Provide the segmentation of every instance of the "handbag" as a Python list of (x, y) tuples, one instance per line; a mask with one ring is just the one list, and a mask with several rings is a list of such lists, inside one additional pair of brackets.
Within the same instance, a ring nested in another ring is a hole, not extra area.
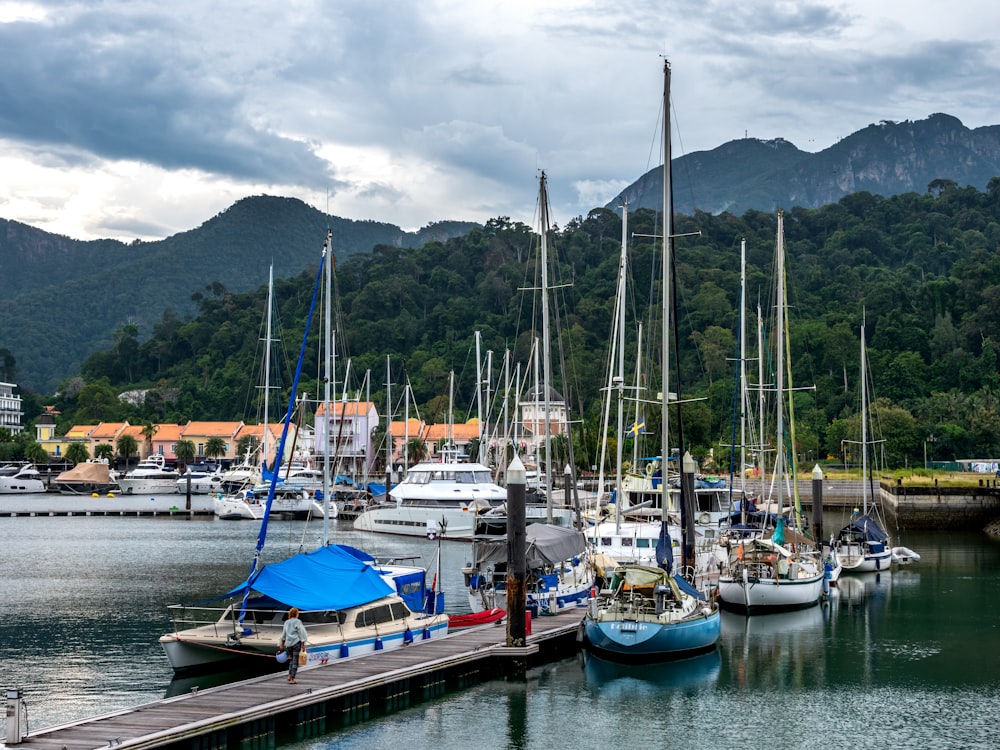
[(303, 648), (298, 655), (298, 662), (299, 666), (305, 666), (307, 663), (308, 657), (305, 649)]

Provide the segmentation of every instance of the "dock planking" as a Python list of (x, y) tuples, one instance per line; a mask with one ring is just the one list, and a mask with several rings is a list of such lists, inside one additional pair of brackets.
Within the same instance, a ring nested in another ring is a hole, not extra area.
[(533, 619), (525, 648), (506, 649), (506, 625), (483, 625), (390, 651), (381, 651), (300, 669), (295, 686), (288, 683), (284, 672), (191, 692), (114, 713), (29, 733), (18, 747), (34, 750), (76, 750), (169, 748), (179, 750), (267, 750), (280, 744), (310, 738), (498, 677), (518, 674), (527, 666), (564, 657), (578, 648), (576, 637), (583, 610), (573, 609)]

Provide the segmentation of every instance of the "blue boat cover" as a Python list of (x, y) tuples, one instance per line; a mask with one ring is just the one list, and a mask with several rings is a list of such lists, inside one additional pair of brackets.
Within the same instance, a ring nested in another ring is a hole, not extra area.
[(868, 515), (862, 514), (852, 519), (851, 523), (846, 526), (841, 530), (841, 534), (848, 532), (856, 532), (862, 534), (864, 540), (871, 542), (887, 542), (888, 536), (875, 520)]
[(217, 599), (241, 596), (249, 590), (266, 595), (288, 606), (294, 606), (306, 611), (343, 609), (375, 601), (394, 592), (371, 564), (336, 546), (327, 546), (308, 553), (301, 553), (280, 562), (266, 565), (254, 575)]

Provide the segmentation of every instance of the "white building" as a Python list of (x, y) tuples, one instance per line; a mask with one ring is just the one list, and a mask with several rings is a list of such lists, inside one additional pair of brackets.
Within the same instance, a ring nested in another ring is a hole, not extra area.
[(19, 433), (23, 430), (22, 421), (23, 414), (21, 396), (14, 393), (17, 384), (0, 382), (0, 429), (6, 429), (13, 433)]

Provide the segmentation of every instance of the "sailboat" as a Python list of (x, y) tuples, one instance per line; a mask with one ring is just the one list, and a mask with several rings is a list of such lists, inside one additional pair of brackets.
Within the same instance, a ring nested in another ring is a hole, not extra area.
[[(616, 661), (631, 662), (682, 658), (715, 649), (721, 630), (721, 618), (718, 604), (693, 586), (691, 581), (674, 571), (672, 544), (666, 515), (668, 493), (667, 482), (661, 482), (661, 517), (659, 538), (656, 548), (657, 566), (625, 563), (605, 572), (607, 586), (590, 599), (581, 627), (582, 635), (588, 648), (601, 657)], [(662, 373), (662, 456), (669, 456), (669, 366), (672, 224), (670, 124), (670, 65), (664, 62), (663, 131), (663, 262), (662, 266), (663, 318), (661, 361)], [(694, 520), (687, 516), (693, 508), (693, 498), (681, 498), (681, 510), (683, 565), (688, 571), (694, 562)], [(683, 458), (688, 465), (695, 463), (686, 452)]]
[[(309, 634), (305, 650), (308, 664), (317, 664), (361, 653), (394, 648), (447, 634), (449, 618), (443, 612), (443, 600), (425, 587), (426, 571), (418, 567), (380, 564), (369, 555), (345, 546), (325, 544), (312, 552), (299, 553), (283, 561), (267, 565), (261, 563), (278, 477), (273, 471), (248, 578), (216, 598), (193, 606), (177, 605), (171, 608), (175, 629), (158, 639), (174, 669), (180, 671), (228, 662), (252, 662), (278, 654), (284, 616), (291, 607), (297, 607)], [(283, 455), (291, 421), (309, 333), (324, 264), (331, 249), (329, 234), (322, 255), (277, 453)], [(221, 607), (207, 605), (229, 601)]]
[(862, 319), (861, 329), (860, 370), (860, 388), (861, 406), (860, 410), (861, 432), (860, 450), (862, 455), (862, 502), (860, 510), (855, 509), (849, 523), (839, 531), (833, 545), (843, 573), (862, 573), (888, 570), (892, 563), (892, 551), (889, 537), (884, 528), (872, 490), (869, 472), (869, 449), (873, 442), (869, 440), (869, 401), (865, 323)]
[[(780, 498), (774, 513), (759, 513), (759, 526), (742, 523), (727, 536), (721, 550), (725, 555), (719, 579), (719, 596), (724, 607), (728, 609), (753, 614), (805, 608), (818, 604), (823, 593), (824, 569), (810, 539), (804, 535), (802, 514), (797, 491), (794, 450), (786, 450), (786, 436), (794, 445), (794, 424), (790, 398), (790, 365), (787, 361), (787, 303), (785, 279), (783, 212), (778, 210), (775, 253), (776, 299), (775, 341), (776, 363), (774, 374), (776, 401), (775, 465), (772, 480)], [(795, 522), (789, 528), (784, 513), (785, 499), (793, 510)], [(788, 411), (788, 424), (786, 429), (786, 407)], [(745, 511), (740, 515), (746, 521)], [(786, 373), (789, 381), (786, 388)]]

